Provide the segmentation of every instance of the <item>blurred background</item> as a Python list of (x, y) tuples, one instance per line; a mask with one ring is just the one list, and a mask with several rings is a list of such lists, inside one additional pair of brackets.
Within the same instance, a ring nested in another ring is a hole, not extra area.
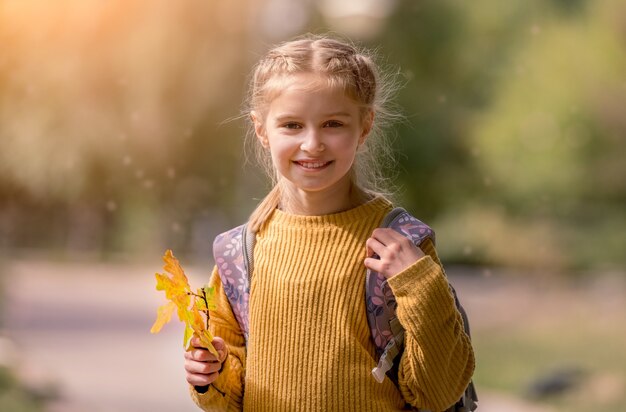
[(244, 221), (269, 186), (244, 153), (245, 122), (240, 116), (251, 65), (272, 45), (304, 33), (337, 33), (378, 51), (380, 63), (404, 85), (395, 99), (404, 118), (388, 131), (398, 159), (391, 172), (400, 203), (435, 229), (441, 256), (469, 314), (478, 363), (475, 378), (483, 411), (551, 411), (626, 410), (626, 213), (626, 3), (620, 0), (533, 0), (504, 2), (493, 0), (181, 0), (0, 0), (0, 411), (171, 411), (196, 410), (187, 395), (182, 370), (181, 330), (170, 324), (160, 336), (147, 333), (162, 299), (153, 288), (163, 250), (172, 248), (197, 286), (206, 281), (212, 267), (211, 245), (215, 235)]

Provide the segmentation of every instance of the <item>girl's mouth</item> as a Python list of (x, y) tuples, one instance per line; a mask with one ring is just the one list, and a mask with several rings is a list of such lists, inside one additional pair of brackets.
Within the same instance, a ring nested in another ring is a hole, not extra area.
[(333, 162), (331, 161), (324, 162), (320, 161), (294, 161), (295, 164), (299, 165), (299, 166), (308, 170), (319, 170), (324, 168)]

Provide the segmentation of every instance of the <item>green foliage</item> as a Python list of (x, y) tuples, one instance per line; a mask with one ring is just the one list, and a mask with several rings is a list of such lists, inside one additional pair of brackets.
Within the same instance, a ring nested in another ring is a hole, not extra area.
[[(493, 183), (498, 194), (513, 206), (526, 210), (537, 208), (537, 199), (546, 199), (551, 203), (560, 199), (577, 202), (590, 197), (613, 197), (616, 193), (625, 192), (621, 176), (626, 176), (626, 165), (614, 158), (626, 147), (624, 140), (617, 138), (621, 125), (611, 123), (610, 105), (623, 106), (626, 102), (626, 90), (621, 91), (626, 60), (618, 58), (623, 52), (621, 45), (603, 35), (604, 28), (597, 25), (590, 29), (567, 25), (557, 26), (544, 32), (541, 39), (531, 43), (519, 56), (519, 73), (503, 86), (494, 100), (493, 108), (482, 116), (475, 130), (474, 140), (480, 155), (480, 168), (485, 175), (493, 176)], [(607, 183), (608, 187), (600, 187), (597, 174), (612, 177)]]
[[(485, 200), (502, 205), (510, 216), (519, 216), (526, 219), (529, 228), (514, 232), (516, 236), (531, 237), (532, 225), (548, 219), (546, 227), (557, 240), (558, 248), (554, 253), (562, 255), (566, 266), (626, 265), (623, 255), (609, 245), (626, 229), (619, 205), (626, 201), (626, 166), (619, 153), (626, 153), (626, 125), (618, 114), (626, 105), (626, 92), (623, 75), (626, 70), (626, 56), (617, 26), (605, 23), (607, 9), (597, 5), (584, 20), (553, 21), (521, 49), (515, 60), (515, 69), (508, 81), (495, 92), (491, 108), (478, 116), (470, 141), (476, 152), (475, 163), (480, 174), (490, 182), (483, 194)], [(589, 253), (589, 247), (595, 247), (599, 253)], [(608, 248), (600, 252), (605, 242)]]
[(442, 241), (440, 247), (444, 259), (464, 263), (491, 264), (564, 269), (597, 267), (610, 268), (626, 267), (626, 259), (617, 245), (626, 229), (620, 209), (626, 199), (626, 165), (621, 158), (626, 151), (626, 123), (622, 120), (626, 97), (623, 74), (626, 70), (623, 22), (614, 16), (623, 15), (624, 6), (619, 1), (593, 2), (500, 2), (484, 0), (472, 3), (453, 1), (402, 3), (382, 41), (384, 51), (397, 63), (408, 81), (399, 98), (408, 120), (399, 128), (398, 149), (407, 155), (399, 159), (403, 169), (399, 180), (409, 207), (433, 223)]
[[(364, 45), (376, 48), (384, 62), (397, 69), (404, 86), (399, 92), (397, 102), (405, 118), (391, 131), (398, 156), (397, 180), (403, 204), (438, 230), (443, 259), (464, 263), (542, 266), (554, 268), (626, 268), (626, 258), (620, 249), (626, 227), (621, 209), (626, 199), (626, 172), (623, 109), (626, 105), (624, 1), (530, 0), (525, 2), (428, 0), (399, 2), (380, 33)], [(242, 120), (239, 116), (248, 71), (270, 42), (251, 34), (240, 18), (229, 25), (218, 23), (248, 5), (244, 0), (215, 9), (208, 3), (181, 3), (174, 6), (148, 6), (145, 1), (124, 12), (125, 19), (106, 29), (121, 4), (114, 2), (90, 17), (102, 33), (97, 39), (83, 29), (78, 15), (64, 23), (66, 30), (56, 31), (55, 19), (61, 18), (52, 6), (37, 27), (48, 39), (45, 52), (34, 46), (28, 23), (35, 9), (15, 7), (0, 11), (0, 17), (10, 17), (0, 28), (0, 39), (8, 45), (0, 72), (0, 137), (11, 148), (0, 155), (0, 234), (4, 240), (0, 247), (80, 249), (134, 254), (173, 246), (184, 253), (207, 249), (214, 234), (243, 220), (266, 190), (260, 172), (244, 167)], [(541, 256), (528, 260), (502, 245), (526, 246)], [(310, 29), (323, 33), (324, 19), (319, 14)], [(165, 41), (175, 53), (163, 53)], [(72, 83), (71, 91), (58, 85)], [(95, 40), (99, 47), (84, 47)]]
[(24, 389), (15, 378), (11, 371), (1, 366), (0, 367), (0, 410), (4, 411), (19, 412), (38, 412), (44, 410), (43, 404), (26, 391)]

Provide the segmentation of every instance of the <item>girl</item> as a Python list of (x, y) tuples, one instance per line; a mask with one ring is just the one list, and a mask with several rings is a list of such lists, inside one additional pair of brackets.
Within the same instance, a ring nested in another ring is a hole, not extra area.
[[(334, 411), (393, 411), (412, 407), (442, 412), (456, 402), (470, 381), (474, 367), (474, 353), (432, 242), (427, 239), (420, 248), (394, 230), (377, 228), (393, 206), (375, 185), (380, 175), (369, 157), (379, 152), (373, 133), (383, 115), (384, 85), (372, 60), (349, 44), (329, 38), (309, 37), (288, 42), (273, 49), (257, 64), (251, 81), (249, 116), (263, 157), (269, 160), (275, 186), (250, 216), (248, 228), (255, 233), (254, 270), (249, 303), (249, 338), (247, 345), (226, 297), (216, 268), (210, 282), (217, 292), (217, 311), (211, 312), (210, 323), (219, 357), (214, 357), (194, 339), (194, 348), (185, 354), (185, 368), (193, 399), (203, 410)], [(380, 385), (369, 372), (376, 365), (375, 351), (367, 322), (364, 300), (364, 273), (367, 267), (384, 275), (396, 298), (398, 319), (406, 330), (405, 349), (400, 360), (397, 383), (386, 378)]]

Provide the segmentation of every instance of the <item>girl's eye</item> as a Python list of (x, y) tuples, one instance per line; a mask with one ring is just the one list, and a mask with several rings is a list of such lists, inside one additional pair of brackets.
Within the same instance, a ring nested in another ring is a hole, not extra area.
[(295, 130), (303, 128), (299, 124), (294, 122), (289, 122), (291, 123), (287, 123), (282, 126), (283, 127), (287, 129)]
[(324, 125), (325, 127), (329, 127), (334, 128), (343, 126), (343, 123), (339, 121), (333, 120), (329, 120), (331, 121), (327, 121)]

